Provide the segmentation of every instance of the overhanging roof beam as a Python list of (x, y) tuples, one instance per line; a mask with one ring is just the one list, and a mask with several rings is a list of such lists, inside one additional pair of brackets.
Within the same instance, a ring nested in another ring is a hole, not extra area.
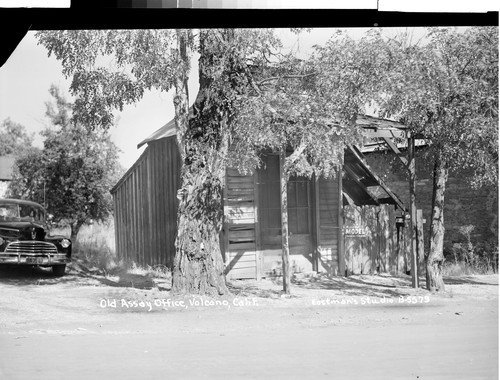
[(367, 194), (377, 205), (381, 205), (378, 199), (373, 195), (369, 192), (368, 188), (359, 180), (353, 170), (346, 165), (345, 164), (344, 168), (347, 173), (352, 180)]
[(408, 165), (408, 161), (406, 158), (390, 138), (386, 137), (382, 137), (384, 141), (389, 147), (397, 156), (403, 163), (407, 168)]
[(356, 146), (353, 145), (349, 146), (350, 150), (365, 169), (368, 172), (372, 175), (379, 184), (391, 198), (393, 198), (396, 203), (401, 210), (406, 210), (401, 200), (395, 195), (378, 175), (372, 171), (366, 162), (362, 157), (362, 153), (358, 150)]

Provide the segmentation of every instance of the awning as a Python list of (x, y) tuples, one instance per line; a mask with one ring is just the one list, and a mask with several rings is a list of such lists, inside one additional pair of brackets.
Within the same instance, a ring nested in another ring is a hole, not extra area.
[(357, 206), (366, 205), (392, 204), (404, 211), (405, 209), (403, 202), (394, 194), (378, 175), (374, 173), (364, 159), (362, 154), (357, 147), (351, 146), (346, 148), (344, 156), (343, 179), (343, 192), (351, 198)]

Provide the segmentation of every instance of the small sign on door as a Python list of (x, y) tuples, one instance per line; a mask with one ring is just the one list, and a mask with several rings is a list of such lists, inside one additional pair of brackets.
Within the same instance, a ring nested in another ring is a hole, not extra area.
[(344, 232), (346, 237), (361, 237), (368, 236), (369, 234), (369, 228), (366, 226), (359, 226), (355, 225), (353, 226), (345, 226), (344, 228)]

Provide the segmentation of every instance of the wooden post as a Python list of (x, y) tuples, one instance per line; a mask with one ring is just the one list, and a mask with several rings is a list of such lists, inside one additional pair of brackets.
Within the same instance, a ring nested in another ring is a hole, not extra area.
[(414, 153), (415, 153), (415, 138), (410, 134), (408, 136), (408, 145), (409, 157), (408, 162), (410, 194), (410, 246), (411, 273), (412, 281), (412, 288), (419, 288), (417, 253), (417, 241), (416, 230), (417, 224), (416, 207), (415, 184), (416, 174)]
[(258, 185), (259, 181), (258, 176), (259, 176), (256, 170), (253, 175), (254, 183), (254, 224), (255, 228), (256, 258), (256, 266), (257, 280), (261, 280), (263, 276), (263, 256), (261, 248), (261, 239), (260, 218), (259, 214), (260, 212), (259, 201), (260, 203), (259, 196)]
[(320, 247), (321, 238), (320, 233), (320, 208), (319, 185), (319, 179), (315, 174), (314, 179), (314, 203), (313, 201), (314, 207), (314, 225), (315, 230), (314, 234), (315, 238), (315, 247), (313, 253), (313, 271), (318, 272), (320, 271), (319, 265), (321, 256)]
[(417, 233), (417, 255), (418, 271), (417, 271), (419, 278), (421, 275), (422, 267), (422, 263), (425, 262), (424, 255), (424, 245), (423, 222), (423, 216), (422, 211), (421, 209), (417, 209), (417, 227), (416, 225)]
[(285, 294), (290, 294), (290, 281), (289, 258), (289, 246), (288, 223), (287, 196), (287, 190), (288, 176), (284, 169), (284, 167), (286, 156), (286, 151), (284, 146), (280, 150), (279, 164), (280, 172), (281, 215), (282, 237), (282, 264), (283, 286), (283, 290)]
[(339, 209), (338, 216), (338, 224), (339, 226), (337, 238), (338, 240), (338, 247), (337, 251), (339, 263), (339, 276), (346, 276), (346, 267), (345, 263), (346, 259), (345, 254), (344, 220), (344, 206), (342, 188), (342, 169), (339, 169), (337, 173), (339, 177), (339, 185), (338, 189), (339, 195), (339, 201), (338, 205)]
[(396, 274), (399, 275), (399, 265), (401, 249), (401, 231), (402, 227), (401, 227), (398, 225), (397, 224), (396, 231), (396, 235), (397, 233), (396, 240), (397, 248), (396, 269)]

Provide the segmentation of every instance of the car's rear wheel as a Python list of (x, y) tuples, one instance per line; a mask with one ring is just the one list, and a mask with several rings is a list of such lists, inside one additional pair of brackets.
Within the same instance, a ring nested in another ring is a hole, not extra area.
[(65, 273), (66, 265), (55, 265), (53, 266), (52, 267), (52, 271), (55, 276), (63, 276)]

